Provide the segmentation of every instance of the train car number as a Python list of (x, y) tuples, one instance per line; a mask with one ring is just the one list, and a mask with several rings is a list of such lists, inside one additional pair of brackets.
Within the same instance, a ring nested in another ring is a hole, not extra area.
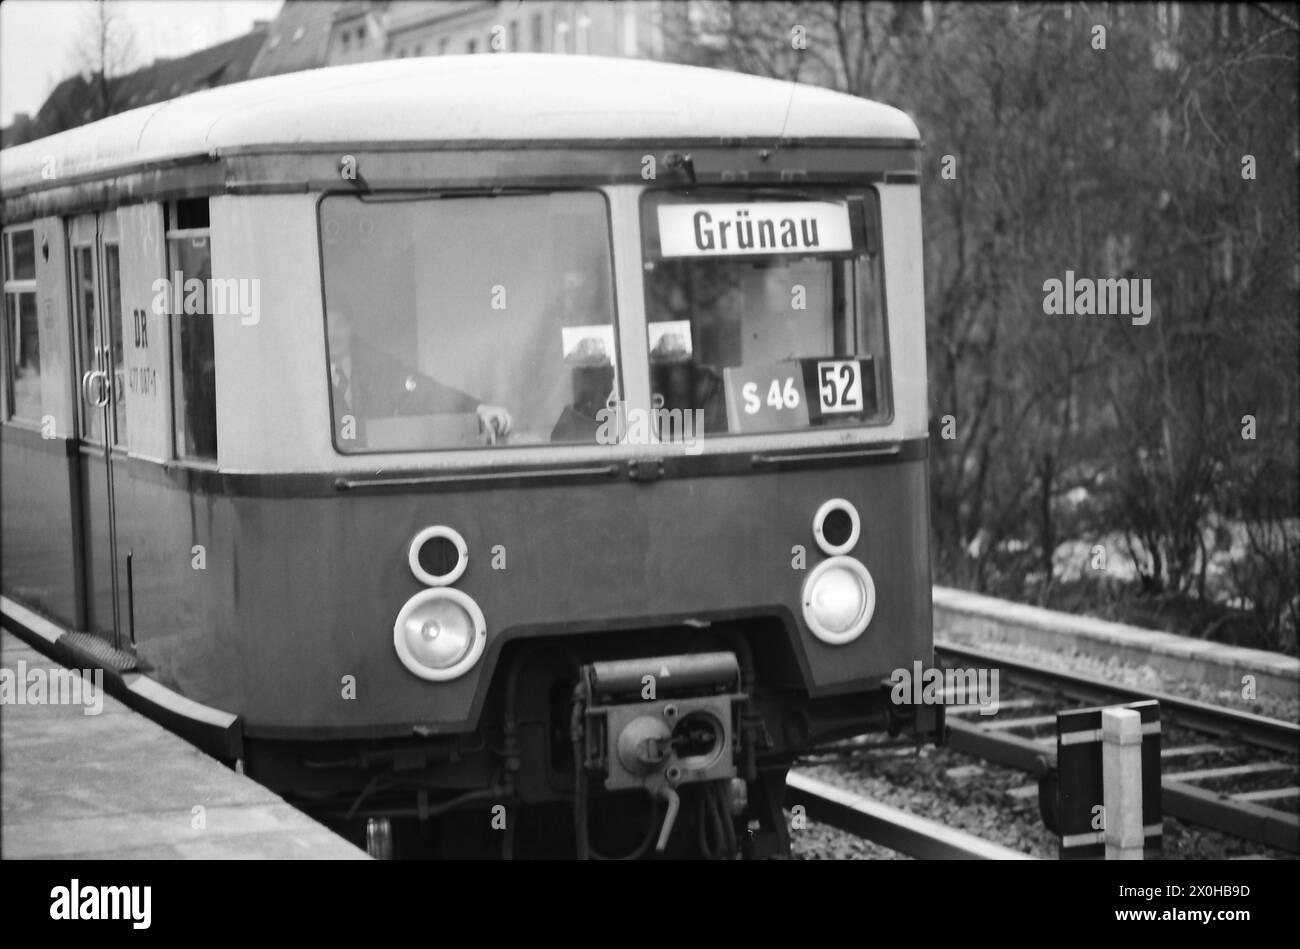
[(838, 360), (834, 361), (819, 361), (816, 365), (816, 374), (819, 396), (819, 406), (822, 413), (858, 413), (863, 411), (863, 398), (861, 368), (858, 360)]

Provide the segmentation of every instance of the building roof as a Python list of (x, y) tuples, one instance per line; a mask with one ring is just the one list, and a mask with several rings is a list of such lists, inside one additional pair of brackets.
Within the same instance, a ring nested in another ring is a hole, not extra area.
[(261, 26), (248, 33), (182, 57), (158, 60), (149, 66), (112, 81), (114, 98), (120, 105), (131, 108), (163, 101), (199, 90), (241, 81), (248, 77), (250, 67), (267, 37), (266, 26)]
[[(187, 55), (169, 59), (158, 59), (149, 65), (108, 81), (108, 108), (111, 113), (118, 113), (200, 90), (243, 80), (266, 37), (266, 26), (258, 26), (248, 33)], [(21, 143), (86, 124), (100, 107), (94, 82), (79, 74), (64, 79), (56, 85), (34, 118), (25, 127), (6, 130), (4, 145), (16, 140)]]
[[(29, 129), (29, 137), (22, 140), (28, 141), (81, 125), (87, 121), (86, 107), (94, 98), (94, 89), (84, 76), (77, 74), (61, 80), (48, 95), (37, 112)], [(13, 138), (5, 137), (6, 147)]]
[[(452, 21), (467, 14), (480, 14), (496, 10), (503, 5), (486, 0), (458, 0), (454, 3), (447, 0), (404, 0), (389, 7), (386, 16), (386, 29), (391, 34), (439, 22)], [(504, 11), (507, 15), (515, 9), (516, 5), (512, 4)]]
[(346, 0), (287, 0), (270, 26), (266, 40), (249, 71), (249, 78), (266, 77), (320, 67), (327, 61), (332, 26), (336, 13), (349, 4)]
[(240, 148), (345, 144), (548, 140), (695, 141), (726, 139), (803, 139), (915, 141), (920, 137), (910, 117), (892, 107), (820, 88), (717, 70), (631, 59), (535, 54), (506, 54), (389, 60), (320, 69), (223, 86), (117, 115), (68, 132), (0, 152), (0, 180), (6, 193), (40, 184), (43, 157), (54, 154), (61, 180), (155, 162)]

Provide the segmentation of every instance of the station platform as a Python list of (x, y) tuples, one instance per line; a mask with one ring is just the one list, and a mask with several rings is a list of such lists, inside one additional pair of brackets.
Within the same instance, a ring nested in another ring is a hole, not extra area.
[[(83, 687), (76, 703), (49, 704), (55, 688), (36, 688), (60, 666), (6, 630), (0, 632), (0, 664), (9, 680), (0, 710), (0, 859), (368, 859), (366, 853), (283, 801), (280, 797), (97, 689)], [(65, 687), (62, 698), (76, 694)], [(44, 696), (38, 705), (27, 700)], [(19, 702), (16, 689), (25, 689)]]

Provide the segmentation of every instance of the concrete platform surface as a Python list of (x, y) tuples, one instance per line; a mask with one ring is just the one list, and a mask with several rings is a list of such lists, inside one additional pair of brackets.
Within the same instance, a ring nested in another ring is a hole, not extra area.
[(0, 708), (0, 857), (6, 859), (43, 858), (66, 859), (367, 859), (366, 853), (291, 806), (261, 785), (236, 772), (97, 689), (83, 688), (78, 703), (50, 704), (47, 689), (45, 704), (18, 703), (13, 690), (22, 688), (24, 698), (40, 696), (32, 683), (60, 667), (7, 631), (0, 632), (0, 667), (12, 672)]

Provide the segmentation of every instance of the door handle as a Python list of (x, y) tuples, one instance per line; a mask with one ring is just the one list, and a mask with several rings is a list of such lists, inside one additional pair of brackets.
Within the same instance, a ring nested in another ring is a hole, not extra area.
[[(106, 406), (109, 400), (109, 393), (107, 385), (107, 375), (104, 371), (96, 369), (83, 374), (81, 384), (83, 399), (90, 405), (97, 408), (102, 408)], [(100, 386), (98, 396), (92, 396), (92, 389), (97, 382)]]

